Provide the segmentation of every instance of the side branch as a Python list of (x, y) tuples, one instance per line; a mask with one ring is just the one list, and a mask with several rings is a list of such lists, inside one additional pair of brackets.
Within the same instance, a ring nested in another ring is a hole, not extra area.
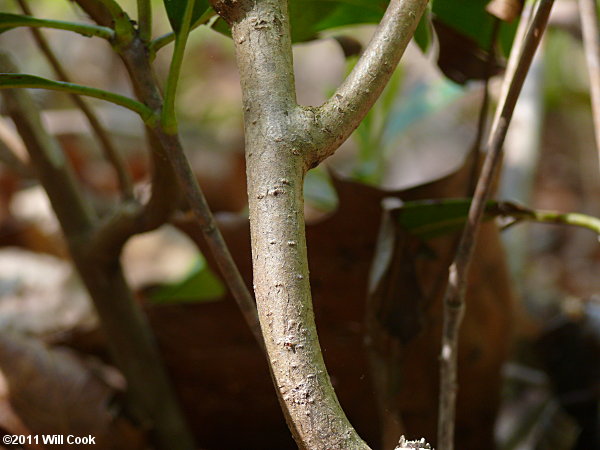
[(173, 135), (158, 128), (153, 131), (165, 150), (170, 163), (174, 170), (181, 189), (184, 193), (191, 209), (200, 226), (205, 239), (227, 285), (231, 291), (245, 320), (259, 345), (264, 351), (264, 343), (254, 300), (247, 287), (236, 265), (195, 176), (187, 159), (177, 135)]
[(360, 123), (380, 95), (392, 75), (414, 32), (427, 4), (427, 0), (391, 0), (386, 12), (367, 48), (352, 71), (330, 99), (315, 111), (315, 117), (309, 132), (316, 145), (314, 151), (309, 156), (308, 167), (315, 166), (332, 154), (344, 142)]
[[(101, 227), (92, 244), (96, 248), (110, 249), (113, 254), (118, 254), (122, 246), (132, 234), (150, 230), (166, 222), (177, 207), (181, 191), (185, 194), (189, 204), (199, 220), (206, 239), (221, 269), (224, 278), (239, 305), (248, 324), (257, 339), (258, 344), (262, 346), (263, 341), (260, 333), (254, 300), (246, 287), (232, 258), (184, 153), (177, 135), (166, 133), (157, 120), (151, 124), (147, 123), (147, 132), (152, 153), (153, 168), (152, 183), (152, 196), (148, 204), (142, 207), (134, 202), (126, 203)], [(128, 71), (137, 97), (158, 114), (163, 107), (163, 102), (152, 72), (145, 44), (138, 38), (134, 38), (130, 44), (121, 48), (119, 53)]]
[[(90, 245), (91, 248), (99, 250), (109, 258), (118, 257), (125, 242), (133, 235), (153, 230), (167, 222), (172, 214), (178, 207), (181, 196), (173, 169), (167, 163), (167, 151), (161, 144), (151, 128), (147, 125), (145, 130), (152, 164), (151, 177), (152, 194), (148, 202), (142, 205), (135, 201), (127, 201), (120, 205), (113, 215), (105, 220), (98, 228)], [(136, 97), (155, 112), (157, 119), (153, 124), (158, 126), (158, 119), (162, 105), (162, 99), (141, 39), (135, 37), (130, 44), (121, 48), (119, 53), (129, 74)]]

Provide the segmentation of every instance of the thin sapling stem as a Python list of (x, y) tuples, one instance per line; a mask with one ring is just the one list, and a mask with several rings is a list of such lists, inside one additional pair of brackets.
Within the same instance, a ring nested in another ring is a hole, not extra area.
[(168, 134), (177, 134), (177, 120), (175, 110), (175, 102), (176, 92), (187, 41), (191, 25), (192, 14), (195, 1), (187, 1), (180, 29), (175, 38), (175, 46), (166, 85), (161, 120), (161, 125), (164, 131)]
[(488, 149), (482, 172), (479, 178), (469, 212), (468, 220), (463, 230), (454, 260), (450, 266), (448, 284), (444, 300), (444, 319), (440, 368), (440, 397), (438, 423), (438, 449), (443, 450), (452, 450), (454, 446), (454, 428), (457, 387), (457, 363), (458, 337), (465, 307), (465, 296), (467, 284), (467, 276), (475, 245), (477, 236), (496, 173), (500, 164), (503, 144), (511, 117), (530, 65), (547, 23), (553, 0), (541, 0), (530, 26), (525, 36), (523, 46), (517, 65), (509, 80), (509, 87), (499, 104), (500, 111), (492, 129), (487, 146)]
[(145, 42), (150, 42), (152, 35), (152, 7), (151, 0), (137, 0), (138, 22), (139, 35), (141, 39)]

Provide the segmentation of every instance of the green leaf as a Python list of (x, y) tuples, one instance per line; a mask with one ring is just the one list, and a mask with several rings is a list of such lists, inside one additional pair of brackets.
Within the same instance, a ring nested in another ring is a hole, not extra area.
[[(289, 0), (291, 36), (293, 44), (317, 39), (320, 32), (331, 29), (350, 25), (365, 24), (375, 24), (380, 21), (389, 2), (388, 0)], [(220, 19), (213, 24), (213, 28), (220, 33), (230, 36), (230, 32), (224, 20)]]
[(127, 97), (107, 91), (99, 89), (66, 82), (50, 80), (40, 77), (26, 74), (0, 73), (0, 89), (15, 88), (30, 88), (54, 90), (73, 94), (89, 96), (111, 102), (129, 109), (140, 115), (144, 122), (149, 123), (153, 121), (155, 117), (152, 110), (142, 103)]
[(25, 15), (5, 13), (0, 13), (0, 33), (2, 33), (18, 27), (41, 27), (57, 29), (76, 32), (87, 37), (96, 36), (107, 39), (111, 39), (114, 35), (114, 31), (106, 27), (55, 20), (41, 19)]
[[(436, 19), (457, 31), (473, 39), (478, 45), (482, 49), (487, 51), (490, 47), (494, 25), (496, 18), (489, 14), (485, 9), (490, 0), (433, 0), (432, 5), (432, 11)], [(512, 23), (501, 22), (499, 37), (500, 45), (504, 53), (508, 54), (515, 34), (518, 21), (516, 20)]]
[(494, 18), (484, 10), (489, 0), (434, 0), (432, 3), (432, 12), (438, 20), (467, 36), (475, 40), (481, 48), (488, 49), (490, 45)]
[(348, 25), (372, 23), (378, 23), (381, 19), (389, 1), (385, 0), (293, 0), (289, 2), (292, 42), (302, 42), (317, 38), (319, 32)]
[[(389, 2), (388, 0), (290, 0), (289, 5), (290, 10), (292, 42), (301, 42), (316, 38), (320, 32), (338, 27), (361, 24), (374, 24), (379, 23)], [(465, 35), (474, 39), (481, 48), (485, 50), (489, 48), (495, 18), (484, 10), (489, 0), (433, 0), (431, 10), (436, 19), (451, 27)], [(431, 28), (427, 26), (430, 13), (426, 12), (415, 34), (415, 39), (422, 49), (427, 49), (431, 41)], [(506, 54), (510, 48), (516, 29), (516, 20), (513, 24), (502, 23), (500, 30), (500, 42), (503, 50)]]
[[(457, 198), (459, 199), (443, 199), (406, 202), (401, 207), (391, 210), (392, 216), (401, 227), (412, 234), (423, 239), (428, 239), (460, 230), (467, 220), (471, 199)], [(600, 235), (600, 218), (578, 213), (563, 213), (554, 211), (530, 209), (511, 202), (490, 200), (486, 204), (483, 217), (484, 221), (499, 217), (510, 218), (516, 222), (521, 221), (530, 221), (542, 223), (575, 226), (588, 229)]]
[(212, 272), (208, 267), (203, 256), (199, 255), (191, 270), (179, 281), (161, 286), (149, 295), (150, 301), (159, 304), (187, 303), (213, 301), (220, 299), (225, 293), (225, 288), (221, 282)]
[[(445, 199), (443, 200), (428, 200), (407, 202), (397, 209), (392, 212), (393, 216), (401, 227), (413, 234), (424, 239), (428, 239), (460, 230), (467, 220), (469, 210), (471, 203), (471, 199)], [(488, 220), (496, 216), (497, 212), (494, 209), (498, 202), (489, 201), (487, 205), (484, 220)]]
[(188, 1), (193, 1), (195, 2), (192, 15), (191, 24), (195, 23), (209, 8), (208, 0), (163, 0), (163, 1), (168, 18), (172, 28), (176, 33), (180, 30), (186, 6)]
[[(363, 24), (379, 24), (390, 0), (289, 0), (292, 42), (301, 42), (317, 38), (320, 32), (344, 26)], [(427, 48), (431, 41), (431, 28), (427, 26), (430, 9), (437, 20), (474, 39), (482, 49), (488, 50), (492, 36), (493, 24), (495, 19), (484, 10), (489, 0), (433, 0), (432, 5), (425, 14), (418, 27), (414, 37), (423, 50)], [(500, 40), (502, 48), (506, 53), (509, 49), (516, 30), (516, 22), (511, 24), (502, 23), (500, 31)]]
[[(291, 36), (293, 44), (318, 38), (321, 32), (345, 26), (364, 24), (376, 24), (381, 21), (390, 0), (289, 0)], [(421, 20), (415, 33), (415, 40), (425, 52), (432, 42), (430, 20), (431, 16), (456, 31), (473, 39), (482, 50), (489, 51), (495, 18), (484, 10), (489, 0), (434, 0)], [(518, 20), (511, 23), (501, 23), (499, 34), (499, 44), (505, 55), (509, 52), (516, 29)], [(226, 35), (230, 35), (227, 25), (223, 20), (217, 20), (213, 25), (214, 29)]]
[(291, 0), (290, 5), (291, 29), (293, 42), (300, 42), (316, 38), (318, 33), (327, 30), (344, 26), (379, 22), (389, 2), (385, 0)]

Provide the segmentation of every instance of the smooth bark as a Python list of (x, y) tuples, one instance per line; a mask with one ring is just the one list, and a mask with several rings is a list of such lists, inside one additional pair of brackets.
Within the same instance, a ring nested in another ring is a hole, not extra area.
[(368, 448), (348, 421), (338, 401), (326, 370), (318, 340), (310, 291), (303, 207), (303, 182), (306, 171), (334, 152), (358, 125), (385, 86), (412, 35), (426, 4), (426, 0), (392, 0), (383, 21), (353, 72), (332, 98), (320, 108), (300, 107), (296, 102), (287, 2), (278, 0), (212, 0), (213, 7), (231, 26), (242, 87), (245, 124), (248, 189), (253, 259), (254, 286), (261, 327), (277, 392), (289, 425), (300, 448), (315, 449), (355, 449)]

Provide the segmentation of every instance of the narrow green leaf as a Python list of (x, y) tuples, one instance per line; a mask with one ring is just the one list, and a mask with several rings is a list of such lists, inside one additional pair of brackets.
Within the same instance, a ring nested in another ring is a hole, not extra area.
[[(460, 230), (466, 222), (472, 199), (458, 199), (444, 199), (407, 202), (392, 211), (392, 215), (401, 227), (412, 234), (424, 239), (428, 239)], [(484, 216), (484, 220), (489, 220), (498, 217), (507, 217), (519, 222), (523, 220), (544, 223), (561, 224), (586, 228), (600, 235), (600, 219), (579, 213), (563, 213), (552, 211), (529, 209), (514, 203), (508, 202), (489, 201), (486, 205)]]
[(192, 1), (195, 2), (193, 10), (191, 23), (195, 23), (209, 8), (208, 0), (163, 0), (166, 12), (171, 26), (176, 33), (180, 30), (184, 16), (185, 11), (188, 1)]
[(131, 110), (139, 114), (146, 123), (152, 122), (155, 118), (154, 112), (144, 104), (133, 99), (110, 92), (95, 88), (65, 82), (50, 80), (41, 77), (25, 74), (0, 73), (0, 89), (17, 88), (28, 88), (43, 89), (66, 92), (72, 94), (83, 95), (100, 99), (116, 104)]
[(152, 292), (149, 296), (150, 301), (163, 304), (184, 303), (211, 301), (219, 300), (225, 293), (225, 289), (222, 283), (212, 272), (208, 267), (204, 258), (200, 255), (189, 272), (179, 281), (161, 286)]
[(65, 30), (75, 32), (87, 37), (96, 36), (111, 40), (114, 36), (114, 31), (109, 28), (100, 26), (55, 20), (41, 19), (30, 16), (6, 13), (0, 13), (0, 33), (19, 27), (41, 27)]
[[(455, 231), (460, 230), (466, 221), (471, 202), (471, 199), (445, 199), (443, 200), (425, 200), (421, 201), (407, 202), (402, 206), (394, 211), (393, 215), (401, 227), (413, 234), (424, 239), (428, 239), (446, 234)], [(493, 217), (486, 213), (484, 220), (488, 220)]]

